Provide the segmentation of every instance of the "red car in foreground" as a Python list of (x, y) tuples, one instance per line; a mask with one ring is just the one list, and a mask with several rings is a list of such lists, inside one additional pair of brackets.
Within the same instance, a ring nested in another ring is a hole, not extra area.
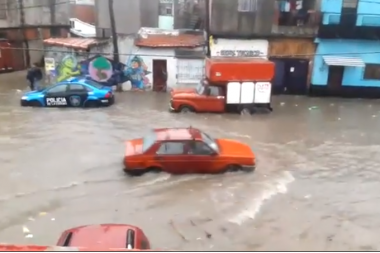
[(57, 243), (58, 246), (69, 247), (82, 247), (91, 248), (95, 247), (108, 248), (122, 248), (131, 250), (134, 249), (145, 250), (150, 249), (150, 244), (146, 236), (142, 230), (135, 226), (123, 224), (101, 224), (99, 225), (89, 225), (72, 228), (63, 232)]

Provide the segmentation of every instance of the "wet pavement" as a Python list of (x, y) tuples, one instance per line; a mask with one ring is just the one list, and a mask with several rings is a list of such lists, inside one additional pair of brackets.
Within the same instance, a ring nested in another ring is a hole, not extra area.
[[(236, 115), (189, 115), (171, 114), (167, 112), (168, 97), (164, 94), (148, 93), (117, 93), (117, 102), (113, 107), (91, 110), (24, 108), (19, 107), (20, 92), (16, 89), (25, 89), (23, 74), (0, 75), (0, 242), (15, 243), (54, 244), (63, 230), (79, 225), (97, 223), (129, 223), (139, 226), (145, 231), (154, 247), (163, 249), (188, 250), (380, 250), (380, 200), (380, 100), (348, 100), (295, 97), (274, 97), (274, 112), (270, 115), (256, 115), (252, 117)], [(147, 175), (137, 178), (126, 177), (121, 170), (124, 140), (140, 136), (153, 127), (190, 126), (200, 128), (215, 137), (234, 138), (250, 144), (258, 156), (258, 168), (254, 174), (238, 173), (219, 175), (196, 175), (172, 176), (164, 173)], [(34, 238), (25, 238), (22, 226), (28, 227)]]

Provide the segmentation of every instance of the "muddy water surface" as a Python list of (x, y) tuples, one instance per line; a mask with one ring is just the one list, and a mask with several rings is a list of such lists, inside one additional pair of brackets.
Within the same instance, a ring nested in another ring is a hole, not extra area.
[[(87, 110), (26, 108), (19, 107), (20, 92), (16, 89), (25, 89), (23, 74), (0, 75), (0, 241), (14, 243), (54, 244), (63, 230), (77, 225), (97, 223), (132, 223), (144, 229), (154, 247), (183, 250), (380, 250), (380, 183), (380, 102), (373, 100), (344, 100), (295, 97), (275, 97), (273, 114), (250, 117), (235, 115), (181, 115), (167, 113), (168, 98), (165, 94), (145, 93), (129, 93), (117, 94), (117, 103), (111, 108)], [(215, 137), (233, 138), (250, 144), (258, 156), (258, 168), (254, 174), (237, 173), (221, 175), (203, 175), (171, 176), (164, 173), (157, 175), (148, 174), (139, 178), (128, 178), (120, 171), (124, 140), (141, 136), (153, 127), (197, 126)], [(22, 229), (26, 225), (34, 238), (25, 238)]]

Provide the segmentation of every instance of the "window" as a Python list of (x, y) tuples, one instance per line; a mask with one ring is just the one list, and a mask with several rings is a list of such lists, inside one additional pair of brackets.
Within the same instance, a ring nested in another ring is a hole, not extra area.
[(100, 89), (104, 87), (105, 86), (101, 84), (91, 80), (86, 80), (85, 83), (89, 85), (98, 89)]
[(50, 36), (53, 37), (61, 37), (61, 29), (56, 27), (52, 27), (54, 28), (50, 28)]
[(220, 91), (218, 87), (213, 86), (209, 86), (209, 96), (215, 96), (215, 97), (219, 96), (219, 91)]
[(191, 142), (190, 145), (189, 154), (198, 155), (210, 155), (214, 153), (215, 153), (208, 145), (203, 142), (199, 141), (194, 141), (196, 142)]
[(57, 93), (66, 92), (67, 88), (67, 85), (65, 84), (61, 85), (59, 85), (51, 88), (47, 90), (47, 93), (51, 94), (52, 93)]
[(205, 88), (203, 84), (203, 81), (199, 81), (201, 82), (197, 85), (196, 90), (198, 94), (203, 95), (204, 94), (204, 90)]
[(70, 84), (69, 86), (69, 90), (72, 91), (85, 91), (86, 89), (83, 85), (79, 84)]
[(201, 136), (204, 142), (211, 148), (216, 152), (219, 153), (219, 149), (218, 145), (214, 139), (205, 133), (203, 132), (201, 132)]
[(157, 154), (162, 155), (179, 155), (184, 154), (184, 142), (163, 142), (157, 152)]
[(298, 26), (313, 25), (315, 14), (316, 16), (314, 9), (316, 5), (316, 0), (306, 0), (308, 1), (300, 0), (277, 0), (276, 4), (279, 11), (278, 19), (276, 25), (283, 26)]
[(258, 7), (258, 0), (238, 0), (238, 11), (241, 12), (253, 12), (257, 11)]
[(341, 7), (346, 8), (357, 8), (358, 2), (358, 0), (343, 0), (343, 6)]
[(366, 64), (366, 65), (364, 73), (364, 78), (362, 79), (373, 80), (380, 80), (380, 64)]
[(173, 16), (173, 9), (174, 5), (172, 0), (160, 0), (159, 7), (159, 15), (162, 16)]
[(8, 7), (7, 4), (7, 0), (0, 0), (0, 19), (4, 20), (7, 19), (7, 11)]
[(147, 240), (146, 239), (142, 239), (141, 242), (141, 246), (140, 246), (142, 250), (149, 250), (150, 248), (150, 246)]
[(153, 131), (152, 131), (146, 135), (143, 139), (143, 145), (142, 150), (143, 148), (143, 153), (144, 153), (156, 142), (156, 138), (157, 136), (155, 132)]

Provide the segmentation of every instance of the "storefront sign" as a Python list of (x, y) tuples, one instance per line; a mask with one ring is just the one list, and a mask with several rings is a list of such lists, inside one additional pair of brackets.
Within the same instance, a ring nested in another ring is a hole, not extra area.
[(269, 44), (267, 40), (256, 39), (250, 40), (226, 39), (213, 39), (211, 46), (211, 56), (232, 57), (259, 57), (266, 58), (268, 54), (268, 50)]
[(221, 50), (220, 52), (220, 56), (235, 57), (256, 57), (265, 55), (263, 51), (262, 53), (260, 50)]

